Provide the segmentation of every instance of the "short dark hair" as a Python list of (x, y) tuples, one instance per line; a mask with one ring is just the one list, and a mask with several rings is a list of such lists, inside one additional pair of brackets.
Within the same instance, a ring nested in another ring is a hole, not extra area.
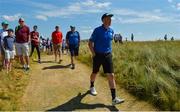
[(36, 25), (32, 26), (38, 28), (38, 26)]
[(8, 32), (14, 32), (14, 30), (12, 29), (8, 29)]
[(59, 26), (55, 26), (55, 28), (59, 28)]

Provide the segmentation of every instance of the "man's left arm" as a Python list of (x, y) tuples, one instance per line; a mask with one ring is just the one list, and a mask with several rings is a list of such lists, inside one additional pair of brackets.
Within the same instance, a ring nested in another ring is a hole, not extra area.
[(27, 29), (28, 41), (29, 44), (31, 39), (30, 31), (29, 27), (27, 27), (28, 31)]

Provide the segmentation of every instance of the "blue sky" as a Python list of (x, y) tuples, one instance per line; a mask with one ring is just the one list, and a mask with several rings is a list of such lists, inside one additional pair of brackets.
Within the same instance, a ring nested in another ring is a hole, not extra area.
[(123, 37), (130, 39), (131, 32), (135, 34), (135, 40), (156, 40), (163, 37), (167, 33), (169, 38), (173, 36), (177, 39), (180, 39), (180, 0), (5, 0), (0, 0), (0, 20), (1, 22), (5, 20), (9, 22), (11, 28), (15, 28), (16, 25), (18, 25), (18, 18), (21, 17), (25, 18), (26, 24), (32, 29), (32, 25), (39, 25), (39, 31), (42, 35), (46, 37), (50, 37), (53, 30), (56, 25), (59, 25), (65, 37), (66, 32), (69, 30), (69, 26), (72, 25), (76, 26), (76, 29), (80, 32), (82, 40), (89, 38), (94, 28), (102, 24), (100, 19), (102, 14), (106, 12), (113, 13), (114, 15), (111, 28), (112, 27), (116, 33), (121, 33)]

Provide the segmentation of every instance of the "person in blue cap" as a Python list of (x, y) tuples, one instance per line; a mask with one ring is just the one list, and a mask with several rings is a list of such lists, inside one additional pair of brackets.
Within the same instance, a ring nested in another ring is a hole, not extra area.
[(93, 96), (97, 95), (97, 93), (94, 84), (97, 74), (101, 65), (103, 66), (104, 73), (107, 74), (109, 85), (111, 91), (112, 101), (112, 105), (120, 104), (120, 103), (124, 102), (124, 99), (119, 99), (121, 98), (116, 97), (116, 85), (115, 81), (113, 64), (112, 57), (112, 43), (114, 31), (110, 28), (111, 24), (111, 17), (114, 15), (112, 14), (105, 13), (101, 18), (103, 24), (95, 29), (92, 34), (89, 40), (89, 42), (88, 44), (93, 57), (93, 69), (92, 73), (90, 77), (90, 91)]
[(4, 69), (5, 67), (5, 49), (4, 51), (2, 44), (3, 46), (3, 41), (4, 37), (8, 35), (8, 30), (7, 32), (8, 28), (8, 22), (5, 21), (1, 23), (2, 27), (2, 29), (0, 29), (0, 57), (2, 61), (2, 65)]
[(80, 36), (79, 32), (75, 30), (75, 26), (70, 26), (71, 30), (72, 31), (67, 32), (66, 37), (66, 42), (69, 48), (71, 56), (71, 65), (72, 67), (70, 68), (75, 69), (74, 59), (73, 58), (77, 56), (78, 56), (79, 52), (80, 40)]

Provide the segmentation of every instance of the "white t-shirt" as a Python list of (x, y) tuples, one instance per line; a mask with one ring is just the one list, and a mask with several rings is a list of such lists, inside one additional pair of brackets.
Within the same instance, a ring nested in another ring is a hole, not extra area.
[(8, 32), (6, 30), (2, 29), (0, 29), (0, 33), (1, 45), (3, 45), (3, 41), (4, 37), (8, 36)]

